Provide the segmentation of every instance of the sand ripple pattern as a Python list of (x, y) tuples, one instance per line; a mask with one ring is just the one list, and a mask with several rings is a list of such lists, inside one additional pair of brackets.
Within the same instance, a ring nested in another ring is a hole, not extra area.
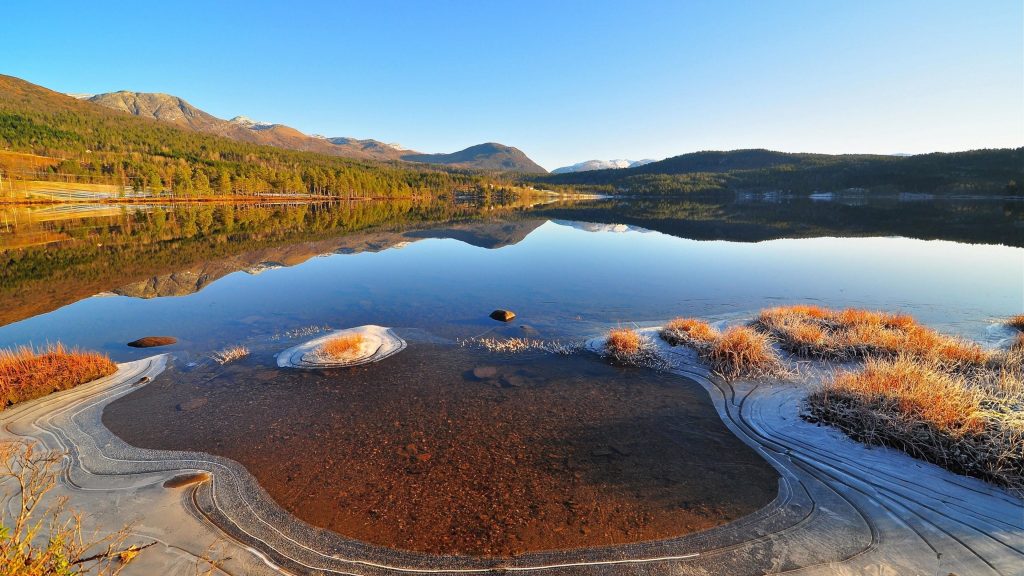
[[(99, 485), (132, 493), (141, 477), (172, 477), (182, 471), (208, 471), (213, 479), (190, 488), (190, 495), (180, 501), (193, 516), (222, 530), (235, 546), (249, 551), (264, 562), (261, 570), (279, 569), (288, 573), (390, 575), (431, 573), (460, 574), (524, 572), (550, 574), (725, 574), (734, 575), (775, 573), (844, 575), (863, 574), (1019, 575), (1024, 564), (1024, 501), (983, 482), (956, 475), (893, 450), (861, 446), (832, 429), (807, 423), (796, 415), (804, 392), (796, 386), (724, 382), (680, 355), (674, 371), (705, 386), (727, 426), (768, 460), (781, 474), (778, 498), (760, 511), (725, 526), (675, 539), (594, 549), (532, 553), (510, 558), (481, 558), (416, 554), (365, 544), (302, 523), (277, 506), (244, 468), (231, 460), (200, 453), (145, 450), (126, 445), (101, 424), (103, 406), (140, 385), (140, 376), (154, 376), (163, 369), (164, 357), (123, 364), (118, 373), (104, 380), (0, 412), (4, 435), (39, 439), (50, 447), (69, 450), (71, 462), (64, 483), (74, 486)], [(239, 573), (258, 573), (258, 565), (250, 564)], [(666, 346), (665, 354), (679, 354)]]

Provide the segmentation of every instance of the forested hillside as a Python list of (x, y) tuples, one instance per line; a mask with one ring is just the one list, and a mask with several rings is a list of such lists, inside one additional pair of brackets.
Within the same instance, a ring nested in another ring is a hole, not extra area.
[(797, 192), (832, 191), (852, 188), (885, 189), (904, 192), (945, 193), (1020, 193), (1024, 174), (1024, 148), (982, 150), (953, 153), (937, 153), (909, 156), (797, 154), (761, 150), (713, 151), (687, 154), (632, 168), (548, 175), (537, 180), (551, 185), (572, 184), (610, 192), (647, 193), (685, 193), (727, 190), (746, 191), (773, 190)]
[(8, 178), (69, 180), (78, 182), (115, 184), (153, 191), (172, 191), (175, 195), (198, 196), (221, 194), (302, 193), (331, 196), (392, 197), (447, 193), (458, 190), (508, 188), (511, 184), (499, 177), (458, 169), (360, 161), (248, 143), (185, 129), (160, 121), (135, 117), (61, 94), (13, 77), (0, 75), (0, 151), (30, 153), (55, 159), (50, 163), (40, 161), (29, 167), (23, 162), (6, 162), (0, 153), (0, 168)]

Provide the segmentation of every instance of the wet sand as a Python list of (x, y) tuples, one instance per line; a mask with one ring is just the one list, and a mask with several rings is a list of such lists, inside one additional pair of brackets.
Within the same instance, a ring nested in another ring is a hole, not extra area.
[(235, 364), (186, 372), (172, 369), (143, 388), (108, 405), (102, 422), (131, 444), (146, 448), (203, 451), (237, 460), (249, 470), (279, 505), (307, 522), (364, 542), (417, 552), (503, 556), (534, 551), (610, 545), (669, 538), (724, 524), (762, 508), (776, 496), (778, 473), (725, 427), (702, 387), (678, 376), (609, 366), (593, 357), (509, 356), (412, 341), (405, 352), (378, 364), (313, 372), (278, 369), (267, 350)]

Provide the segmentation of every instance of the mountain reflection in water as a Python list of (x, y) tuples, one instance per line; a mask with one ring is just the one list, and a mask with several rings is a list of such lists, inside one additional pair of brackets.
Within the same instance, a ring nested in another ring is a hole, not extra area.
[(721, 316), (747, 313), (780, 301), (817, 300), (833, 306), (851, 305), (904, 310), (957, 331), (978, 333), (993, 316), (1019, 313), (1024, 250), (991, 244), (1021, 245), (1022, 204), (1014, 199), (902, 202), (897, 197), (845, 203), (840, 195), (828, 198), (623, 199), (539, 205), (405, 202), (246, 206), (105, 207), (7, 211), (0, 220), (0, 297), (0, 345), (58, 340), (109, 351), (118, 359), (135, 356), (120, 345), (145, 333), (172, 333), (181, 339), (180, 349), (197, 351), (308, 324), (354, 325), (368, 323), (421, 327), (449, 337), (469, 337), (494, 326), (485, 316), (495, 307), (513, 308), (520, 320), (502, 329), (511, 335), (540, 334), (561, 338), (587, 334), (616, 322), (649, 322), (680, 314)]

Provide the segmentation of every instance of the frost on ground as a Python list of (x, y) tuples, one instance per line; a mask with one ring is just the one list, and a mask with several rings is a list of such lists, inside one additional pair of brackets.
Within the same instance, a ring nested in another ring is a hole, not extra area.
[(482, 348), (491, 352), (510, 353), (532, 352), (532, 351), (563, 355), (569, 355), (578, 352), (584, 348), (584, 342), (578, 341), (560, 342), (562, 341), (522, 338), (516, 337), (503, 339), (475, 337), (457, 340), (460, 346)]

